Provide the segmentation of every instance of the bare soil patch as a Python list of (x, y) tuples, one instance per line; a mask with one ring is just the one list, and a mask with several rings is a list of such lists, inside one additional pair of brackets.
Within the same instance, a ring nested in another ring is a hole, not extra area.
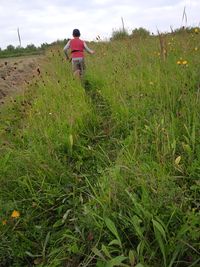
[(41, 61), (43, 57), (44, 56), (24, 56), (24, 57), (0, 59), (0, 104), (3, 103), (4, 98), (7, 96), (11, 96), (14, 94), (22, 92), (25, 90), (27, 83), (37, 75), (37, 70)]

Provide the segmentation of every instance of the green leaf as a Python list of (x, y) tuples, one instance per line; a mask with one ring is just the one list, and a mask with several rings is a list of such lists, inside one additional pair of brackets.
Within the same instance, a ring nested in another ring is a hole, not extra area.
[(32, 258), (41, 257), (43, 255), (38, 254), (40, 255), (35, 255), (28, 251), (25, 251), (25, 254)]
[(128, 258), (123, 256), (122, 256), (118, 256), (112, 259), (108, 262), (107, 261), (106, 267), (121, 266), (128, 266), (122, 263), (122, 262)]
[(120, 247), (122, 247), (120, 238), (118, 234), (117, 230), (114, 223), (108, 218), (105, 218), (105, 221), (106, 225), (108, 228), (113, 234), (117, 239), (119, 241)]
[(135, 251), (131, 250), (129, 252), (129, 259), (131, 266), (132, 267), (135, 265), (135, 257), (134, 252)]
[(96, 264), (96, 267), (106, 267), (106, 263), (98, 260)]
[(132, 223), (136, 232), (136, 233), (139, 237), (143, 237), (143, 228), (139, 225), (143, 222), (142, 221), (137, 215), (134, 215), (131, 219), (131, 223)]
[(188, 153), (189, 154), (193, 153), (192, 152), (192, 150), (190, 146), (189, 145), (189, 144), (182, 143), (182, 144), (184, 151)]
[(182, 248), (182, 244), (178, 246), (177, 246), (171, 258), (171, 260), (168, 266), (168, 267), (172, 267), (173, 266), (176, 259), (177, 259), (178, 255), (180, 252)]
[(115, 239), (113, 240), (109, 243), (109, 246), (116, 245), (117, 245), (121, 247), (121, 242), (120, 244), (119, 240)]
[(74, 253), (72, 254), (77, 254), (79, 252), (79, 248), (76, 243), (74, 244), (69, 246), (68, 251)]
[(62, 219), (61, 219), (57, 221), (53, 224), (53, 228), (56, 228), (62, 225), (63, 225), (63, 223)]
[(97, 256), (105, 261), (106, 261), (105, 257), (103, 255), (100, 250), (98, 250), (95, 246), (93, 249), (92, 247), (92, 252)]
[(102, 245), (102, 250), (107, 257), (111, 259), (111, 256), (108, 250), (105, 245)]
[(191, 137), (191, 139), (193, 147), (194, 147), (195, 143), (196, 135), (195, 123), (193, 123)]
[(155, 236), (156, 239), (159, 245), (161, 251), (163, 255), (164, 262), (164, 266), (166, 266), (166, 262), (165, 247), (162, 237), (165, 237), (166, 239), (165, 233), (163, 233), (164, 229), (162, 228), (161, 224), (160, 224), (156, 221), (152, 219), (153, 225)]
[(148, 220), (152, 218), (152, 214), (141, 205), (137, 199), (138, 198), (126, 190), (127, 195), (128, 194), (132, 201), (134, 205), (134, 211), (140, 218), (144, 218), (144, 219)]
[(68, 217), (68, 216), (71, 211), (71, 209), (67, 210), (63, 216), (62, 220), (63, 222), (64, 223)]
[(50, 234), (52, 233), (48, 232), (45, 239), (42, 252), (43, 258), (45, 256), (46, 248), (48, 243), (50, 239)]
[(153, 219), (152, 218), (153, 227), (157, 229), (165, 240), (166, 240), (166, 234), (164, 229), (162, 225), (157, 221)]
[(134, 267), (144, 267), (144, 265), (140, 263), (139, 263)]
[(1, 170), (2, 172), (7, 170), (7, 169), (9, 166), (9, 164), (7, 164), (10, 158), (11, 152), (7, 152), (7, 154), (3, 157), (5, 158), (1, 158), (1, 163), (0, 161), (1, 166)]
[(143, 253), (144, 248), (145, 244), (144, 240), (141, 240), (137, 247), (137, 252), (139, 256), (140, 254), (140, 257)]

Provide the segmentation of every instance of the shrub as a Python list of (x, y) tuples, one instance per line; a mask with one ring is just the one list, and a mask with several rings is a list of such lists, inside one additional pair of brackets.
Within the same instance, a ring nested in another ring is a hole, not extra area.
[(140, 27), (141, 28), (135, 28), (132, 32), (131, 37), (138, 37), (145, 38), (149, 36), (150, 36), (150, 32), (144, 28)]
[(118, 40), (127, 39), (129, 36), (128, 32), (126, 31), (128, 30), (120, 29), (118, 30), (114, 30), (112, 33), (111, 41), (112, 40)]

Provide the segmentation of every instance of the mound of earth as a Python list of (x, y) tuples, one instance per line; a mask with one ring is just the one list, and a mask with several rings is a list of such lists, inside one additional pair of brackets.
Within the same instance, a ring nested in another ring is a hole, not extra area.
[(3, 99), (7, 96), (13, 95), (15, 93), (22, 92), (25, 88), (26, 83), (32, 79), (37, 75), (38, 75), (37, 71), (39, 64), (41, 60), (41, 56), (28, 56), (30, 57), (25, 56), (27, 57), (12, 58), (0, 59), (0, 103), (3, 103)]

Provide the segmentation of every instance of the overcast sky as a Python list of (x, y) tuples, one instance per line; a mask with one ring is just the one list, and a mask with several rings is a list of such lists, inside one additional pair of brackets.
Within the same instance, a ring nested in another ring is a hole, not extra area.
[(17, 28), (19, 27), (22, 40), (22, 45), (25, 46), (32, 43), (36, 45), (46, 42), (51, 42), (59, 39), (70, 38), (73, 28), (79, 28), (81, 32), (81, 37), (86, 40), (94, 40), (98, 34), (102, 39), (107, 38), (111, 35), (113, 29), (118, 29), (121, 25), (121, 17), (123, 17), (126, 28), (130, 31), (135, 28), (139, 27), (143, 27), (155, 33), (157, 28), (162, 31), (169, 31), (171, 26), (175, 28), (182, 26), (182, 17), (184, 6), (186, 6), (186, 10), (188, 21), (188, 26), (198, 26), (200, 22), (200, 0), (109, 0), (29, 0), (0, 0), (0, 47), (3, 48), (10, 44), (17, 46), (18, 44)]

